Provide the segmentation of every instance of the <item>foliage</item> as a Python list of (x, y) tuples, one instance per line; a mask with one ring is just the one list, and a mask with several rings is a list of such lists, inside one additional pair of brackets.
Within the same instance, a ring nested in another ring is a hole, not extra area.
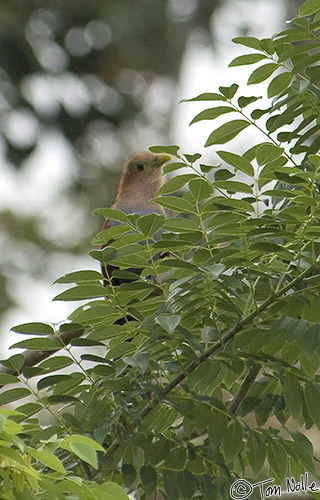
[[(319, 126), (319, 50), (320, 6), (318, 1), (306, 0), (292, 26), (270, 39), (238, 38), (234, 41), (255, 50), (232, 61), (231, 66), (259, 64), (249, 77), (248, 86), (269, 80), (267, 91), (269, 102), (267, 109), (256, 108), (257, 96), (238, 96), (238, 84), (190, 99), (212, 104), (192, 121), (211, 120), (222, 114), (237, 116), (211, 131), (205, 146), (225, 144), (250, 127), (260, 130), (263, 140), (241, 154), (225, 150), (218, 150), (223, 166), (201, 164), (201, 154), (182, 155), (177, 146), (150, 148), (172, 154), (176, 160), (165, 168), (167, 172), (178, 172), (160, 190), (155, 200), (172, 213), (167, 219), (157, 214), (141, 217), (103, 208), (95, 213), (120, 221), (121, 225), (99, 233), (93, 240), (94, 246), (114, 240), (106, 249), (91, 251), (91, 256), (100, 262), (118, 267), (117, 276), (128, 281), (115, 288), (109, 278), (106, 288), (101, 285), (102, 275), (94, 270), (80, 271), (63, 276), (57, 283), (76, 285), (58, 294), (55, 300), (84, 301), (64, 324), (56, 326), (38, 323), (16, 326), (13, 330), (29, 337), (13, 346), (38, 355), (37, 362), (25, 364), (21, 353), (3, 362), (1, 406), (14, 401), (16, 411), (7, 415), (6, 443), (10, 470), (1, 482), (10, 492), (5, 498), (20, 498), (14, 473), (23, 464), (23, 479), (37, 499), (46, 490), (46, 498), (59, 498), (55, 488), (65, 488), (76, 474), (72, 496), (79, 499), (85, 490), (74, 487), (82, 481), (93, 497), (103, 481), (113, 481), (142, 498), (187, 499), (229, 498), (230, 485), (240, 477), (254, 482), (272, 477), (281, 485), (287, 475), (298, 478), (306, 470), (316, 476), (313, 446), (302, 430), (320, 426), (319, 329), (320, 298), (319, 293)], [(40, 411), (50, 417), (45, 426), (39, 423)], [(78, 331), (69, 347), (64, 335)], [(143, 268), (140, 278), (131, 274), (133, 268)], [(179, 174), (179, 169), (188, 165), (190, 174)], [(154, 237), (161, 228), (164, 232), (159, 242)], [(17, 401), (28, 397), (28, 401), (19, 407)], [(171, 254), (159, 260), (159, 252)], [(80, 358), (76, 357), (77, 347), (81, 348)]]
[[(17, 499), (25, 499), (48, 498), (48, 492), (51, 498), (64, 499), (69, 494), (74, 495), (80, 499), (101, 500), (124, 500), (128, 498), (118, 484), (110, 482), (105, 482), (101, 484), (90, 483), (74, 475), (66, 475), (66, 470), (63, 464), (63, 449), (73, 455), (76, 460), (82, 459), (83, 463), (96, 468), (97, 464), (96, 452), (104, 449), (90, 438), (80, 435), (71, 435), (59, 440), (56, 435), (54, 437), (50, 428), (42, 430), (34, 424), (33, 429), (31, 419), (29, 419), (29, 426), (18, 423), (24, 420), (26, 414), (30, 415), (37, 412), (37, 404), (30, 403), (25, 405), (23, 411), (7, 410), (0, 410), (0, 433), (1, 439), (0, 456), (1, 498), (10, 500)], [(17, 435), (26, 432), (30, 433), (32, 429), (34, 440), (28, 445)], [(30, 444), (37, 444), (36, 449)], [(52, 474), (46, 473), (49, 468)]]
[[(0, 266), (0, 296), (1, 322), (8, 309), (24, 307), (22, 296), (29, 292), (29, 280), (42, 287), (54, 278), (50, 271), (55, 268), (55, 276), (67, 269), (66, 259), (73, 259), (75, 270), (89, 247), (88, 243), (97, 230), (100, 221), (90, 214), (94, 207), (111, 203), (119, 180), (121, 168), (128, 155), (144, 148), (156, 138), (167, 141), (173, 99), (181, 63), (190, 33), (199, 28), (209, 39), (210, 35), (209, 19), (218, 2), (193, 2), (186, 16), (179, 8), (175, 16), (171, 13), (173, 3), (169, 0), (135, 0), (117, 0), (81, 2), (77, 0), (27, 0), (2, 0), (0, 22), (0, 105), (1, 112), (0, 149), (2, 187), (4, 194), (0, 209), (0, 229), (2, 236)], [(52, 178), (38, 196), (39, 185), (47, 178)], [(158, 105), (158, 95), (167, 97)]]

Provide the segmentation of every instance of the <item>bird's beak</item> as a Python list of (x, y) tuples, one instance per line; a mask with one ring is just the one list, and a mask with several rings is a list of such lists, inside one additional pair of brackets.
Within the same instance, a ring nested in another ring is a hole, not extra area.
[(166, 154), (158, 154), (155, 159), (152, 165), (154, 168), (157, 168), (161, 166), (165, 163), (172, 160), (172, 158), (170, 155)]

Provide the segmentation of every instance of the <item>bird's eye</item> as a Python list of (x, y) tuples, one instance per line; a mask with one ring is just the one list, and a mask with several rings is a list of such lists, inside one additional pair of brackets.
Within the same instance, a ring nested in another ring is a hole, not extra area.
[(138, 171), (143, 171), (144, 169), (144, 165), (142, 163), (138, 163), (137, 162), (136, 167)]

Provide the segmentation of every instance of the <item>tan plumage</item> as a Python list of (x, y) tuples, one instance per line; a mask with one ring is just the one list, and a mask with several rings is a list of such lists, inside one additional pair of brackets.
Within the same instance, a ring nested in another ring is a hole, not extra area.
[[(136, 213), (143, 216), (152, 213), (166, 214), (162, 206), (150, 201), (164, 182), (163, 174), (163, 165), (172, 159), (168, 154), (155, 154), (148, 151), (144, 151), (130, 157), (123, 170), (116, 201), (111, 207), (129, 214)], [(106, 219), (102, 229), (107, 229), (117, 223)], [(108, 265), (107, 272), (110, 277), (114, 268)], [(103, 248), (111, 244), (111, 241), (101, 247)], [(103, 269), (105, 276), (107, 271)]]

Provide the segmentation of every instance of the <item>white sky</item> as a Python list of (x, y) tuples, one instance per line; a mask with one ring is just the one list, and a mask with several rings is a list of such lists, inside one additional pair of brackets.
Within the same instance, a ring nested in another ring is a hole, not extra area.
[[(283, 28), (285, 20), (285, 11), (282, 0), (225, 0), (214, 16), (214, 27), (216, 43), (214, 50), (197, 45), (190, 45), (182, 66), (177, 101), (188, 98), (194, 97), (203, 92), (216, 92), (220, 86), (229, 86), (235, 82), (240, 86), (239, 95), (261, 95), (261, 84), (257, 90), (255, 84), (246, 88), (246, 83), (251, 71), (257, 66), (238, 67), (228, 68), (228, 64), (236, 57), (253, 51), (241, 45), (233, 43), (232, 39), (237, 36), (241, 36), (241, 29), (245, 26), (248, 30), (247, 35), (262, 38), (270, 37)], [(199, 122), (189, 127), (190, 122), (198, 112), (215, 104), (206, 102), (200, 103), (179, 103), (174, 113), (173, 126), (173, 134), (177, 143), (189, 154), (198, 151), (211, 157), (214, 153), (212, 147), (204, 150), (203, 146), (208, 136), (212, 131), (212, 124), (205, 121)], [(225, 118), (221, 117), (215, 120), (215, 127), (221, 121)], [(250, 129), (252, 139), (257, 135)], [(244, 141), (241, 133), (240, 144)], [(263, 107), (262, 99), (259, 104)], [(216, 163), (220, 161), (216, 156)]]
[[(219, 10), (215, 12), (214, 21), (216, 43), (214, 51), (191, 40), (183, 62), (176, 99), (177, 104), (181, 99), (193, 97), (203, 92), (215, 92), (220, 85), (229, 85), (236, 82), (242, 87), (243, 95), (255, 95), (254, 86), (246, 89), (246, 82), (249, 75), (248, 68), (244, 71), (239, 68), (227, 68), (228, 63), (235, 57), (246, 52), (245, 47), (233, 44), (230, 39), (239, 35), (244, 25), (248, 29), (248, 35), (260, 37), (269, 37), (282, 28), (284, 23), (284, 10), (281, 0), (224, 0)], [(41, 145), (22, 173), (18, 174), (7, 165), (0, 164), (0, 209), (7, 207), (28, 215), (40, 210), (53, 210), (57, 201), (60, 189), (73, 179), (75, 169), (72, 155), (64, 141), (54, 133), (44, 137)], [(26, 274), (22, 274), (21, 279), (12, 281), (13, 291), (20, 307), (12, 309), (7, 315), (1, 325), (2, 331), (9, 331), (10, 327), (16, 324), (33, 321), (57, 322), (63, 321), (76, 306), (76, 303), (60, 302), (52, 302), (52, 298), (62, 290), (61, 286), (32, 279)], [(172, 142), (181, 145), (182, 151), (186, 153), (202, 152), (204, 161), (220, 162), (211, 147), (204, 151), (203, 145), (213, 129), (209, 122), (202, 122), (189, 127), (189, 122), (199, 111), (208, 107), (205, 103), (182, 103), (177, 105), (173, 112), (172, 131)], [(64, 259), (58, 272), (53, 262), (50, 278), (52, 282), (62, 274), (81, 268), (95, 268), (97, 264), (85, 254), (82, 258)], [(21, 337), (12, 332), (2, 336), (1, 356), (6, 356), (8, 347)], [(230, 147), (246, 150), (251, 146), (243, 147), (243, 134)], [(251, 132), (244, 139), (250, 142), (254, 139)], [(54, 156), (47, 152), (55, 151)]]

